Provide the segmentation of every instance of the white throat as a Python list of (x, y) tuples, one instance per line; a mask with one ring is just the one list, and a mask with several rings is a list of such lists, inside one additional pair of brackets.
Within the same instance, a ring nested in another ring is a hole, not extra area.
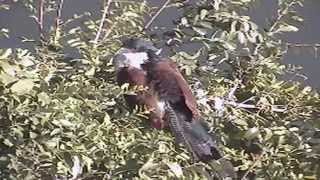
[(141, 66), (147, 59), (148, 61), (148, 56), (146, 52), (128, 52), (130, 53), (125, 53), (123, 54), (126, 58), (128, 60), (128, 64), (131, 66), (135, 67), (136, 68), (142, 69)]

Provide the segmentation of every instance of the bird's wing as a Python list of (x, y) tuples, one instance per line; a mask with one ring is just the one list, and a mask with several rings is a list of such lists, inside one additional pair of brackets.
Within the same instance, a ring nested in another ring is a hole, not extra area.
[(163, 59), (163, 60), (144, 66), (147, 69), (149, 78), (153, 87), (158, 94), (159, 98), (169, 102), (173, 104), (177, 104), (181, 106), (185, 106), (188, 111), (192, 113), (192, 118), (198, 119), (199, 113), (197, 109), (197, 105), (195, 97), (194, 97), (190, 88), (187, 82), (182, 75), (173, 61), (169, 59)]

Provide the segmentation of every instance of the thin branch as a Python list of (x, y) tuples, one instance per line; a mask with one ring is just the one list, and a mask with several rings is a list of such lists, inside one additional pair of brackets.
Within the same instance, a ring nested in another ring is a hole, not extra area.
[(37, 17), (33, 16), (34, 20), (35, 19), (38, 26), (39, 34), (40, 34), (40, 38), (41, 40), (45, 40), (44, 36), (43, 25), (44, 9), (44, 0), (39, 0), (38, 9), (38, 15)]
[(145, 30), (149, 28), (156, 18), (160, 15), (163, 10), (167, 7), (171, 0), (167, 0), (161, 7), (154, 15), (148, 22), (145, 26), (144, 29)]
[(239, 82), (238, 82), (234, 85), (233, 89), (232, 87), (228, 94), (227, 99), (230, 100), (233, 98), (236, 91), (239, 86)]
[(106, 6), (105, 5), (103, 13), (100, 23), (99, 28), (96, 35), (95, 39), (93, 41), (94, 46), (96, 46), (100, 37), (104, 24), (104, 22), (108, 13), (109, 8), (111, 4), (112, 0), (108, 0)]
[(286, 43), (287, 48), (313, 48), (315, 54), (315, 58), (318, 58), (318, 51), (320, 48), (320, 44), (318, 43), (313, 44), (301, 43)]
[(296, 43), (287, 43), (287, 45), (289, 48), (294, 47), (309, 47), (316, 48), (320, 48), (320, 44), (319, 43), (311, 44), (306, 44), (302, 43), (304, 44)]
[[(232, 106), (236, 108), (254, 109), (257, 109), (262, 110), (263, 108), (264, 107), (260, 107), (256, 105), (240, 103), (237, 103), (233, 101), (227, 101), (224, 103)], [(270, 105), (269, 107), (268, 105), (270, 111), (275, 112), (283, 113), (287, 111), (287, 107), (284, 105)]]
[(62, 13), (62, 9), (64, 1), (65, 0), (60, 0), (60, 2), (57, 9), (56, 14), (57, 12), (55, 22), (55, 31), (54, 42), (56, 42), (59, 38), (59, 34), (60, 26), (62, 23), (61, 17)]

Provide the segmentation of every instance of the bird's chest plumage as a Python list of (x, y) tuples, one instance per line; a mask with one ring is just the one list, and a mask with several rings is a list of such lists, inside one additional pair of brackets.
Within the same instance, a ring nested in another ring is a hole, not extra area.
[(145, 76), (146, 74), (144, 70), (129, 66), (130, 67), (121, 68), (117, 73), (117, 77), (116, 77), (119, 84), (120, 85), (124, 85), (122, 84), (127, 83), (130, 85), (145, 85), (146, 83), (146, 78)]

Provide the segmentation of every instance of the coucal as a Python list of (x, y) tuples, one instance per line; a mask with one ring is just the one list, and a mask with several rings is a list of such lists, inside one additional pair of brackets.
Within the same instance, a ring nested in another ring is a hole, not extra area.
[[(117, 81), (119, 85), (127, 83), (131, 86), (147, 86), (149, 90), (140, 92), (135, 95), (126, 95), (125, 98), (130, 108), (136, 105), (143, 105), (151, 109), (149, 117), (154, 127), (161, 128), (169, 126), (172, 133), (175, 137), (177, 143), (181, 143), (185, 145), (192, 155), (195, 161), (209, 162), (212, 160), (219, 160), (224, 159), (222, 153), (217, 146), (217, 142), (208, 132), (209, 129), (205, 121), (202, 119), (198, 110), (196, 100), (192, 93), (191, 89), (176, 65), (171, 59), (159, 56), (159, 50), (149, 41), (138, 38), (130, 38), (123, 41), (123, 46), (118, 52), (114, 59), (114, 63), (116, 70)], [(224, 169), (218, 173), (220, 177), (229, 177), (233, 178), (235, 175), (232, 164), (228, 160), (223, 160), (221, 164)]]
[[(146, 53), (143, 52), (141, 53), (125, 48), (121, 48), (117, 53), (113, 61), (114, 66), (116, 71), (116, 79), (119, 85), (121, 86), (127, 83), (129, 84), (130, 88), (134, 88), (136, 86), (148, 87), (147, 82), (146, 72), (142, 68), (141, 64), (148, 58)], [(159, 103), (152, 90), (152, 89), (145, 90), (139, 91), (134, 95), (124, 95), (125, 100), (130, 108), (133, 109), (137, 106), (145, 106), (152, 111), (148, 115), (149, 120), (151, 120), (152, 126), (158, 129), (164, 128), (163, 115), (164, 117), (164, 111), (160, 109), (161, 105)]]

